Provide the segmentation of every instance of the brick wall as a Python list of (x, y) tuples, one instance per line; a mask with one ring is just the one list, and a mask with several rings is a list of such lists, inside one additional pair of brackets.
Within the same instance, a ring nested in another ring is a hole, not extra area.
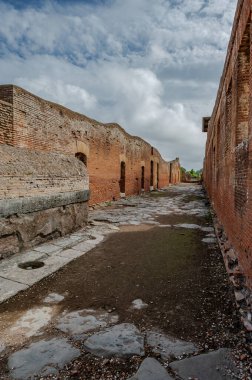
[(11, 144), (13, 140), (13, 105), (4, 101), (0, 100), (0, 144)]
[[(83, 153), (86, 157), (90, 180), (91, 204), (119, 198), (120, 194), (121, 162), (125, 162), (125, 194), (130, 195), (140, 192), (143, 184), (146, 191), (150, 190), (151, 174), (151, 161), (153, 161), (153, 187), (163, 187), (169, 185), (169, 165), (162, 158), (158, 151), (140, 138), (131, 136), (127, 133), (117, 124), (103, 124), (58, 105), (44, 100), (18, 87), (6, 85), (8, 86), (0, 86), (0, 99), (10, 100), (12, 95), (13, 107), (13, 136), (11, 144), (34, 151), (47, 152), (55, 152), (74, 157), (76, 153)], [(144, 166), (144, 179), (142, 176)]]
[(29, 198), (42, 195), (57, 194), (69, 192), (75, 192), (87, 190), (89, 189), (88, 177), (85, 166), (78, 160), (74, 157), (66, 156), (61, 153), (42, 152), (36, 151), (31, 151), (25, 148), (20, 148), (2, 144), (0, 147), (0, 200), (6, 200), (16, 198)]
[(143, 190), (148, 191), (152, 188), (160, 188), (179, 181), (179, 163), (177, 159), (171, 164), (164, 161), (158, 151), (140, 138), (131, 136), (117, 124), (103, 124), (56, 104), (44, 100), (18, 87), (11, 85), (0, 85), (0, 251), (2, 256), (17, 252), (46, 240), (63, 235), (83, 226), (87, 221), (87, 201), (89, 197), (89, 185), (91, 190), (91, 204), (119, 198), (123, 194), (129, 195), (139, 193)]
[(219, 220), (224, 229), (227, 240), (236, 253), (240, 269), (245, 275), (248, 287), (252, 288), (252, 181), (252, 144), (251, 140), (252, 126), (252, 110), (251, 95), (252, 91), (251, 74), (252, 63), (251, 58), (251, 10), (252, 0), (238, 1), (236, 14), (223, 73), (214, 109), (208, 127), (204, 169), (204, 179), (205, 185)]
[(181, 182), (181, 178), (180, 165), (179, 158), (177, 158), (174, 160), (169, 162), (169, 182), (172, 184), (176, 184)]
[(34, 151), (5, 144), (0, 144), (0, 259), (11, 254), (16, 253), (40, 243), (56, 237), (62, 236), (84, 226), (87, 222), (87, 203), (89, 195), (89, 182), (86, 168), (82, 162), (73, 157), (58, 153)]

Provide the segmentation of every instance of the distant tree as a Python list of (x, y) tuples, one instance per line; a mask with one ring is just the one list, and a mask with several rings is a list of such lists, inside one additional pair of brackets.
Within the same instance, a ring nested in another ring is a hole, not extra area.
[(189, 170), (187, 170), (183, 167), (180, 168), (182, 181), (186, 182), (190, 182), (192, 179), (197, 180), (201, 180), (203, 170), (202, 169), (198, 170), (193, 169)]
[(195, 170), (193, 169), (191, 169), (189, 173), (190, 173), (191, 177), (195, 178), (199, 177), (198, 176)]

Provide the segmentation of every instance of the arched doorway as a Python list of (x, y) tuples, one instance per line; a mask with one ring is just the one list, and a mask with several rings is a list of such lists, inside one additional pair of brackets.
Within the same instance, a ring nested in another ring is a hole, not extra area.
[(75, 155), (75, 157), (81, 161), (81, 163), (82, 161), (87, 168), (87, 156), (84, 154), (80, 152), (77, 152)]
[(120, 188), (120, 194), (121, 196), (125, 196), (125, 190), (126, 174), (126, 167), (125, 162), (122, 161), (121, 163), (120, 176), (120, 182), (119, 180)]

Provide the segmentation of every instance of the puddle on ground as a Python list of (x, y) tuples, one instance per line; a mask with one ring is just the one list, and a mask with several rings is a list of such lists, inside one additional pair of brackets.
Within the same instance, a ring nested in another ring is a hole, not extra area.
[(144, 224), (139, 224), (141, 225), (124, 225), (120, 226), (120, 231), (123, 232), (129, 232), (142, 231), (146, 231), (151, 229), (155, 226), (153, 226), (149, 224), (148, 225)]

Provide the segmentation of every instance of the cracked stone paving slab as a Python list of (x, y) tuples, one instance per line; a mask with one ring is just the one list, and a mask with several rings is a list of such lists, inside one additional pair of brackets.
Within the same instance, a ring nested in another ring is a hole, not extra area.
[(159, 354), (163, 360), (171, 360), (175, 358), (173, 357), (178, 357), (182, 356), (186, 354), (192, 354), (197, 351), (197, 347), (193, 343), (180, 340), (170, 336), (168, 336), (158, 332), (147, 332), (146, 336), (147, 340), (147, 344), (152, 348), (154, 352)]
[(86, 309), (67, 313), (60, 317), (58, 324), (55, 326), (60, 330), (69, 334), (80, 334), (108, 326), (110, 324), (114, 324), (118, 322), (118, 316), (114, 313), (108, 313), (103, 310)]
[(119, 357), (129, 357), (133, 355), (137, 355), (144, 356), (144, 339), (139, 330), (132, 324), (126, 323), (122, 324), (116, 325), (103, 331), (93, 335), (87, 339), (84, 343), (84, 349), (93, 354), (100, 357), (110, 357), (114, 356)]
[(235, 373), (236, 373), (234, 364), (233, 364), (231, 356), (231, 351), (227, 349), (222, 348), (222, 349), (205, 354), (188, 358), (175, 362), (171, 363), (170, 366), (183, 380), (187, 380), (188, 378), (204, 380), (232, 380), (236, 378)]
[(9, 299), (11, 297), (24, 290), (28, 288), (28, 285), (22, 284), (18, 282), (14, 281), (4, 278), (0, 277), (0, 303), (5, 301)]
[(32, 344), (26, 348), (16, 352), (9, 357), (8, 362), (8, 366), (13, 379), (21, 380), (34, 379), (39, 377), (37, 376), (43, 376), (51, 374), (57, 374), (59, 369), (65, 367), (63, 366), (81, 355), (80, 350), (69, 344), (66, 339), (60, 339), (54, 338), (50, 340), (42, 340)]
[(127, 380), (172, 380), (175, 378), (172, 378), (156, 359), (152, 358), (146, 358), (142, 363), (139, 368), (136, 374), (132, 377)]

